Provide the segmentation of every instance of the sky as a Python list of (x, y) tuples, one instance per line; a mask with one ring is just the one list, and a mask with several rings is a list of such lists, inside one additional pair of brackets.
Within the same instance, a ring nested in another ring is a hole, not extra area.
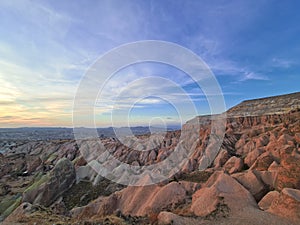
[[(121, 45), (144, 40), (157, 40), (175, 43), (194, 52), (206, 63), (216, 78), (222, 91), (227, 109), (245, 100), (300, 91), (300, 48), (299, 1), (247, 0), (242, 1), (154, 0), (99, 0), (57, 1), (1, 0), (0, 8), (0, 127), (48, 126), (73, 127), (73, 101), (81, 81), (90, 68), (107, 52)], [(198, 114), (210, 114), (211, 110), (202, 89), (197, 86), (186, 73), (166, 64), (151, 62), (142, 62), (119, 69), (104, 86), (102, 93), (95, 101), (95, 124), (100, 127), (110, 126), (113, 120), (115, 126), (140, 125), (156, 125), (161, 122), (173, 125), (182, 123)], [(178, 112), (173, 105), (181, 105), (184, 109), (185, 97), (189, 97), (196, 108), (195, 112), (188, 111)], [(143, 93), (150, 93), (150, 90), (159, 95), (144, 96)], [(84, 127), (86, 118), (83, 114), (81, 120)], [(131, 112), (126, 114), (128, 119), (124, 118), (124, 112)], [(158, 78), (166, 80), (160, 82)]]

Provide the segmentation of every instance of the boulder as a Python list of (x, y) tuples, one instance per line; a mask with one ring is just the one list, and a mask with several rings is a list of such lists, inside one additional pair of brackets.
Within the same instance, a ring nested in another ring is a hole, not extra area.
[(257, 202), (268, 192), (268, 189), (260, 179), (256, 176), (254, 172), (249, 170), (249, 171), (242, 173), (238, 173), (231, 176), (233, 177), (249, 191), (253, 196)]
[(219, 168), (223, 166), (229, 158), (229, 154), (228, 154), (227, 150), (223, 149), (221, 149), (214, 161), (214, 166), (215, 168)]
[(123, 214), (127, 215), (138, 216), (144, 216), (150, 213), (157, 213), (166, 208), (170, 210), (178, 204), (183, 203), (187, 197), (186, 192), (183, 185), (176, 182), (172, 182), (167, 185), (162, 187), (157, 186), (157, 185), (137, 187), (132, 186), (128, 187), (121, 191), (121, 195), (119, 203), (119, 208)]
[(235, 156), (231, 157), (225, 164), (224, 167), (225, 171), (229, 173), (230, 174), (237, 173), (235, 172), (240, 172), (243, 168), (244, 164), (242, 159)]
[(274, 199), (278, 198), (280, 193), (276, 191), (270, 191), (272, 192), (268, 192), (259, 202), (258, 205), (260, 208), (260, 209), (264, 210), (268, 210), (270, 207)]
[(272, 201), (270, 208), (269, 207), (268, 212), (284, 217), (288, 218), (292, 220), (297, 221), (300, 223), (300, 190), (288, 188), (284, 188), (278, 197)]
[(249, 165), (247, 166), (250, 167), (251, 167), (257, 159), (263, 152), (263, 150), (261, 149), (255, 149), (249, 153), (244, 160), (245, 164)]
[(274, 159), (274, 158), (271, 153), (267, 152), (266, 152), (262, 154), (261, 154), (253, 164), (250, 168), (252, 170), (256, 170), (267, 171), (270, 165), (273, 163)]
[(259, 171), (253, 170), (253, 173), (262, 181), (269, 191), (271, 191), (275, 189), (275, 185), (278, 173), (273, 171), (274, 172), (266, 171)]
[(53, 169), (48, 174), (41, 177), (32, 185), (24, 191), (22, 202), (28, 202), (32, 204), (37, 204), (45, 206), (50, 206), (60, 196), (73, 185), (76, 180), (76, 176), (75, 169), (72, 163), (67, 158), (61, 158), (57, 163)]
[(199, 190), (192, 196), (192, 200), (191, 211), (197, 216), (208, 216), (213, 213), (219, 213), (223, 216), (227, 216), (228, 213), (235, 214), (244, 209), (250, 207), (257, 207), (255, 200), (251, 194), (240, 184), (234, 179), (228, 175), (223, 173), (217, 173), (208, 180), (208, 186), (203, 188)]

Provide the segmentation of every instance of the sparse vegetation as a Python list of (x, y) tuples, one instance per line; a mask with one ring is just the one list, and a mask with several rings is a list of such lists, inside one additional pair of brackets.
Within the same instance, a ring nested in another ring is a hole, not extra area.
[(224, 198), (219, 196), (219, 201), (216, 207), (216, 210), (215, 210), (210, 214), (205, 217), (205, 219), (211, 220), (215, 220), (219, 218), (226, 218), (228, 217), (230, 212), (230, 208), (224, 203)]
[(203, 183), (207, 181), (209, 179), (213, 172), (203, 171), (195, 171), (191, 173), (185, 173), (181, 174), (178, 180), (182, 180), (192, 182), (199, 183)]
[(13, 204), (12, 204), (2, 213), (2, 217), (5, 218), (9, 215), (21, 204), (22, 198), (21, 196), (19, 197), (15, 200)]
[[(106, 179), (102, 180), (98, 185), (94, 185), (90, 182), (86, 181), (82, 181), (77, 184), (73, 185), (70, 189), (63, 194), (63, 200), (65, 204), (67, 209), (69, 210), (75, 207), (78, 207), (86, 205), (91, 201), (99, 197), (100, 196), (107, 196), (111, 194), (116, 190), (113, 189), (108, 186), (114, 184), (114, 183)], [(125, 186), (115, 184), (117, 189), (121, 189)]]
[(49, 178), (47, 174), (43, 175), (40, 174), (37, 178), (33, 183), (32, 185), (27, 188), (24, 192), (26, 192), (37, 188), (48, 180)]

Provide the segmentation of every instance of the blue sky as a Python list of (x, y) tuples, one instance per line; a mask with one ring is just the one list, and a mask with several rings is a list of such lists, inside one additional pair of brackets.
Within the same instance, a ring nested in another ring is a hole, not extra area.
[[(146, 1), (133, 0), (87, 1), (45, 1), (5, 0), (0, 2), (0, 127), (36, 126), (72, 126), (72, 111), (73, 99), (80, 81), (89, 67), (104, 53), (122, 44), (144, 40), (160, 40), (172, 42), (184, 46), (199, 55), (207, 64), (215, 75), (224, 94), (226, 107), (230, 108), (242, 100), (299, 91), (300, 75), (300, 46), (299, 42), (300, 32), (299, 1), (207, 1), (185, 0), (162, 1), (158, 0)], [(135, 79), (149, 75), (160, 75), (181, 85), (194, 101), (199, 114), (211, 113), (202, 92), (188, 83), (188, 75), (169, 66), (152, 63), (143, 63), (121, 70), (107, 87), (111, 92), (107, 91), (107, 103), (125, 86)], [(179, 118), (173, 106), (159, 99), (149, 97), (136, 104), (130, 117), (133, 125), (148, 124), (152, 117), (161, 117), (171, 124), (179, 123)], [(97, 126), (109, 126), (111, 101), (107, 106), (107, 110), (99, 111)], [(180, 102), (181, 96), (166, 88), (163, 94), (174, 96), (173, 102)], [(139, 97), (140, 93), (136, 91), (130, 95), (130, 99)], [(184, 121), (194, 116), (187, 113), (181, 117)], [(119, 125), (125, 125), (120, 115), (116, 120)], [(142, 82), (136, 90), (143, 89)]]

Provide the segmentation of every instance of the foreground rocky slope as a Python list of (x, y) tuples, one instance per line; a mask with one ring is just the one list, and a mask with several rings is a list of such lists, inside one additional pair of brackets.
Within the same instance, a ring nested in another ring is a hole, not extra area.
[[(203, 158), (211, 147), (209, 140), (212, 132), (210, 117), (197, 117), (201, 124), (198, 136), (190, 139), (181, 135), (191, 128), (191, 122), (187, 123), (181, 131), (168, 132), (162, 141), (157, 143), (158, 139), (153, 138), (151, 143), (156, 147), (143, 146), (147, 151), (132, 150), (113, 138), (103, 139), (103, 143), (112, 155), (121, 161), (133, 165), (149, 165), (164, 161), (180, 144), (182, 139), (194, 141), (185, 145), (189, 147), (191, 152), (187, 161), (179, 172), (165, 181), (154, 185), (137, 187), (120, 185), (101, 177), (89, 166), (79, 150), (83, 145), (96, 155), (101, 152), (95, 140), (82, 140), (77, 143), (73, 140), (57, 141), (38, 141), (19, 144), (0, 156), (0, 213), (4, 224), (172, 224), (300, 224), (300, 110), (295, 103), (299, 95), (293, 94), (289, 99), (286, 95), (277, 99), (284, 99), (284, 110), (278, 110), (278, 105), (269, 105), (269, 111), (276, 110), (273, 114), (266, 113), (267, 107), (251, 116), (240, 116), (250, 105), (230, 109), (226, 124), (226, 132), (218, 155), (209, 162), (208, 168), (203, 168)], [(264, 103), (265, 99), (252, 101), (255, 107)], [(139, 139), (147, 139), (147, 136), (140, 136)], [(140, 149), (135, 144), (134, 149)]]

